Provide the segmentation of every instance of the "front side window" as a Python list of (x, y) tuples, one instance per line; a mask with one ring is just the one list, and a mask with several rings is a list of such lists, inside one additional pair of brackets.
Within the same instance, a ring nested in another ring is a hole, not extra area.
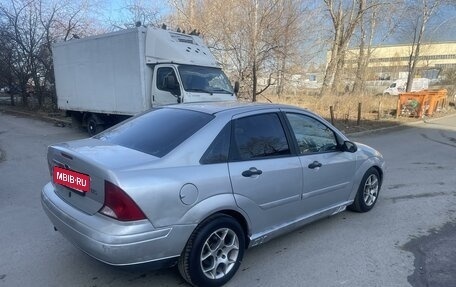
[(287, 117), (289, 121), (297, 141), (300, 153), (302, 154), (337, 151), (338, 144), (334, 132), (328, 127), (319, 121), (311, 117), (301, 114), (287, 113)]
[(287, 155), (291, 153), (285, 133), (278, 115), (274, 113), (264, 114), (237, 119), (233, 121), (233, 132), (232, 147), (230, 155), (231, 159), (235, 161), (239, 161), (261, 159), (272, 157)]
[(167, 91), (169, 90), (169, 86), (168, 81), (169, 77), (174, 77), (174, 79), (177, 79), (175, 72), (172, 67), (162, 67), (157, 69), (157, 80), (156, 84), (158, 89), (160, 90)]

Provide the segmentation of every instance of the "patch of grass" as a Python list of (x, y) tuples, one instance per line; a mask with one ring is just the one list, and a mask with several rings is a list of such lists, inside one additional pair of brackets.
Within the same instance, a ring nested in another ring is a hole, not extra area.
[[(361, 96), (354, 96), (347, 94), (346, 95), (336, 96), (324, 96), (324, 97), (304, 95), (286, 95), (279, 97), (275, 95), (267, 95), (266, 98), (275, 103), (288, 104), (306, 108), (326, 118), (330, 118), (330, 106), (332, 106), (334, 111), (334, 118), (337, 120), (356, 120), (358, 115), (358, 104), (361, 103), (361, 120), (366, 119), (370, 120), (375, 119), (391, 118), (395, 113), (397, 102), (397, 97), (393, 96), (373, 96), (369, 95)], [(260, 96), (259, 101), (267, 101), (265, 98)]]

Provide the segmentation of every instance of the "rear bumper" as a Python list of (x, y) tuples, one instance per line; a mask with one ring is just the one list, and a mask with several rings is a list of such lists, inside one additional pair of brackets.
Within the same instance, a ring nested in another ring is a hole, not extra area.
[(55, 194), (52, 183), (48, 183), (43, 189), (41, 195), (41, 202), (44, 210), (55, 227), (71, 242), (83, 251), (98, 260), (108, 264), (120, 266), (147, 263), (151, 263), (150, 266), (162, 267), (174, 263), (180, 255), (187, 241), (196, 225), (178, 225), (157, 229), (147, 220), (128, 222), (121, 222), (97, 213), (92, 215), (87, 214), (69, 205)]

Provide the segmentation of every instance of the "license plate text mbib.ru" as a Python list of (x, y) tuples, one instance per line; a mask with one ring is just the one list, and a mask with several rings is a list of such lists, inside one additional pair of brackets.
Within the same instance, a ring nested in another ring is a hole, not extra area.
[(88, 192), (90, 189), (90, 179), (88, 175), (83, 174), (69, 170), (58, 167), (54, 167), (54, 174), (53, 178), (55, 183), (60, 184), (79, 191)]

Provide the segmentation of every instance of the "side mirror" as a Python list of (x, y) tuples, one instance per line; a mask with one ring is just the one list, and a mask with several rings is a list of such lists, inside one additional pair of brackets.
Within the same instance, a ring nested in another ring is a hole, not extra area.
[(235, 81), (234, 88), (234, 92), (236, 95), (239, 91), (240, 85), (238, 81)]
[(357, 147), (356, 144), (350, 141), (344, 141), (344, 143), (342, 145), (342, 151), (347, 152), (353, 153), (357, 151)]

